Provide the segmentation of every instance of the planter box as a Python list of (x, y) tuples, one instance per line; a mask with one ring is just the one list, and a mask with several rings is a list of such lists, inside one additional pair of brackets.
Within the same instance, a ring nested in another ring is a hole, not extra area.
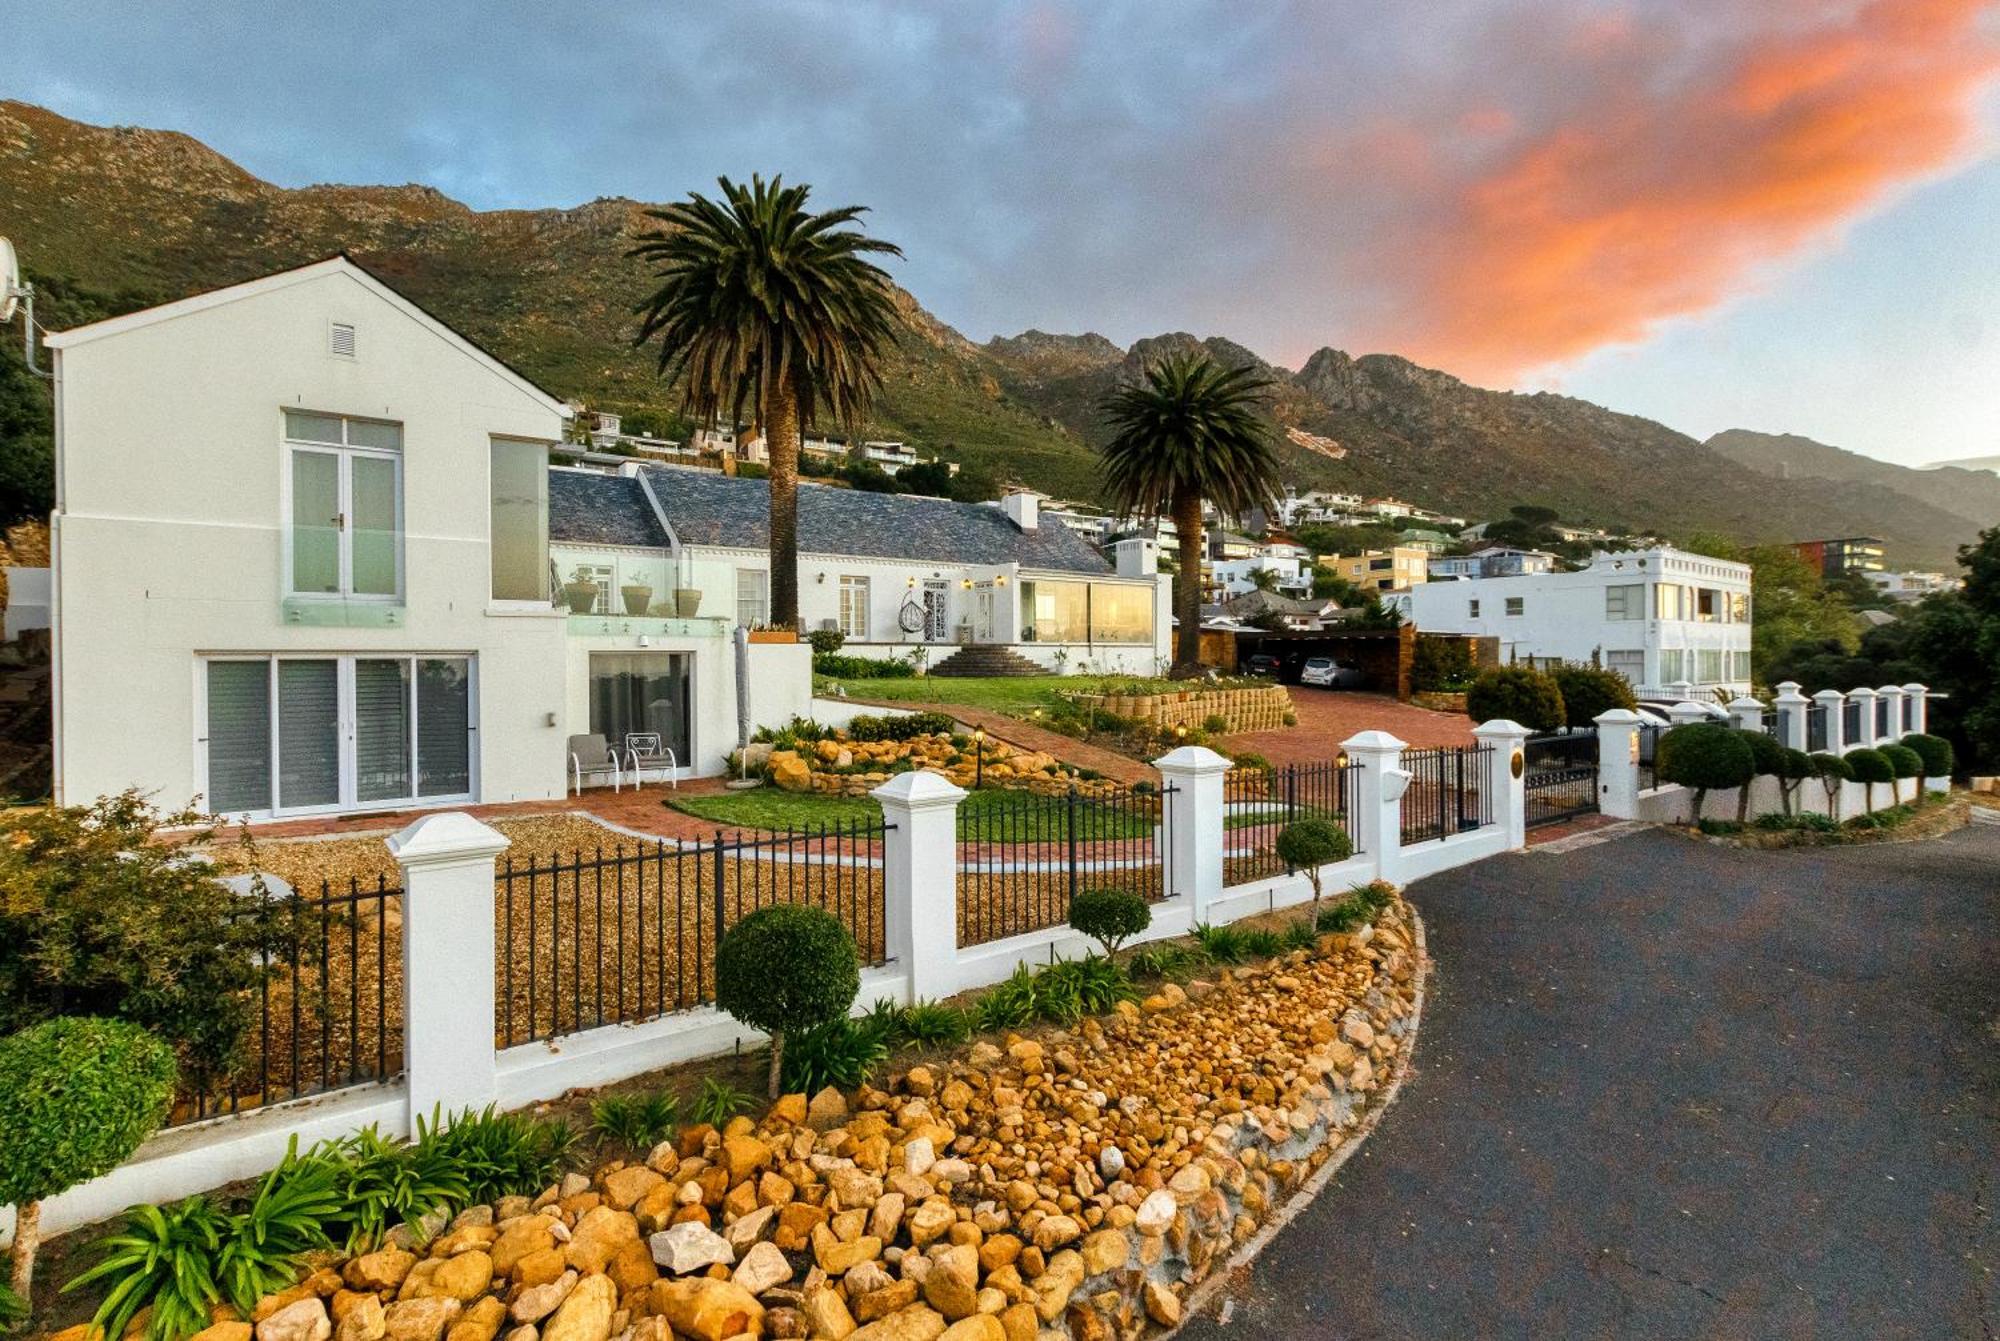
[(795, 631), (780, 629), (748, 630), (748, 641), (753, 644), (796, 644), (801, 640)]

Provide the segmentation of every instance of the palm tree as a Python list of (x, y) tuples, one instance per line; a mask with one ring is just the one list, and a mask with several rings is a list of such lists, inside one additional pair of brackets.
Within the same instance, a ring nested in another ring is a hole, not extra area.
[(1172, 675), (1184, 677), (1198, 674), (1203, 502), (1210, 499), (1224, 514), (1240, 514), (1269, 503), (1277, 491), (1276, 463), (1265, 424), (1256, 411), (1269, 381), (1250, 367), (1224, 369), (1205, 356), (1174, 354), (1146, 367), (1143, 383), (1120, 388), (1106, 397), (1101, 410), (1115, 433), (1103, 449), (1107, 489), (1114, 507), (1154, 517), (1164, 512), (1175, 522), (1182, 559), (1175, 577), (1175, 612), (1178, 626)]
[(869, 255), (902, 255), (898, 247), (848, 227), (866, 211), (856, 205), (813, 214), (805, 208), (811, 188), (753, 176), (748, 187), (720, 178), (721, 200), (699, 194), (647, 213), (664, 227), (640, 235), (629, 254), (651, 262), (661, 286), (637, 309), (643, 320), (634, 344), (657, 343), (660, 375), (684, 380), (685, 409), (700, 423), (711, 422), (726, 409), (738, 423), (748, 402), (768, 447), (772, 622), (796, 628), (798, 620), (797, 489), (801, 428), (822, 412), (856, 429), (880, 380), (879, 353), (899, 325), (891, 281)]

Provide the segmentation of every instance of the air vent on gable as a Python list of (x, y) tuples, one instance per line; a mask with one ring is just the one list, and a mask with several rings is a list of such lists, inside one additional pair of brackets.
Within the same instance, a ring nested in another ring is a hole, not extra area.
[(352, 358), (356, 356), (356, 328), (350, 324), (335, 322), (330, 327), (330, 351), (333, 355)]

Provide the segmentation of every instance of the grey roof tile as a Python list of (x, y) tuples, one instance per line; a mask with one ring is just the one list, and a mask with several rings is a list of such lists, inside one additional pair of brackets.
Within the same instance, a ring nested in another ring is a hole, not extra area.
[(637, 479), (561, 468), (549, 471), (549, 532), (552, 543), (664, 548), (669, 542)]

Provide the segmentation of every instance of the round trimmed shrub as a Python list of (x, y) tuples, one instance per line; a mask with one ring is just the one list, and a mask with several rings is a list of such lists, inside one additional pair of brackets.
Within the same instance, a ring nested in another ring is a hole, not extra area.
[(1790, 748), (1781, 748), (1778, 765), (1773, 774), (1780, 780), (1782, 800), (1786, 814), (1791, 813), (1795, 792), (1804, 780), (1816, 775), (1816, 767), (1811, 756), (1804, 751)]
[[(1759, 731), (1739, 732), (1752, 752), (1754, 776), (1782, 777), (1785, 749), (1777, 740)], [(1744, 786), (1739, 793), (1738, 822), (1747, 822), (1750, 786)]]
[(1880, 752), (1889, 762), (1896, 778), (1922, 777), (1924, 770), (1924, 761), (1916, 751), (1900, 743), (1891, 743), (1880, 748)]
[(1892, 783), (1896, 775), (1890, 760), (1879, 750), (1871, 748), (1859, 748), (1846, 752), (1843, 757), (1849, 768), (1852, 779), (1865, 785), (1864, 795), (1867, 811), (1873, 812), (1873, 786), (1878, 783)]
[(1590, 728), (1598, 716), (1614, 709), (1633, 710), (1636, 706), (1636, 698), (1627, 679), (1616, 671), (1590, 665), (1565, 665), (1552, 672), (1563, 701), (1566, 725), (1572, 728)]
[(1321, 898), (1320, 871), (1322, 866), (1347, 859), (1353, 850), (1349, 836), (1341, 827), (1323, 818), (1309, 817), (1292, 822), (1279, 833), (1275, 843), (1276, 854), (1291, 868), (1304, 871), (1313, 890), (1314, 903)]
[(1151, 911), (1144, 898), (1128, 890), (1116, 888), (1080, 890), (1071, 900), (1068, 922), (1071, 928), (1098, 941), (1108, 958), (1128, 939), (1143, 932), (1151, 925)]
[(1467, 692), (1467, 714), (1475, 722), (1507, 719), (1538, 732), (1549, 732), (1563, 728), (1566, 719), (1564, 698), (1556, 680), (1549, 674), (1524, 666), (1503, 666), (1482, 671)]
[(11, 1273), (15, 1290), (24, 1300), (31, 1297), (32, 1271), (39, 1240), (40, 1202), (119, 1166), (166, 1120), (177, 1080), (175, 1057), (168, 1045), (140, 1026), (118, 1020), (93, 1017), (62, 1017), (30, 1027), (0, 1040), (0, 1191), (0, 1203), (18, 1207)]
[(846, 1015), (860, 989), (859, 954), (853, 938), (837, 918), (825, 910), (800, 904), (781, 904), (754, 911), (724, 933), (715, 950), (716, 1005), (739, 1020), (772, 1036), (769, 1088), (772, 1099), (778, 1097), (785, 1035), (815, 1028)]
[(1674, 727), (1660, 737), (1655, 756), (1656, 773), (1661, 780), (1693, 789), (1693, 819), (1699, 824), (1706, 791), (1744, 787), (1755, 774), (1755, 758), (1743, 732), (1716, 724), (1694, 723)]
[(1935, 735), (1916, 733), (1904, 737), (1900, 743), (1917, 754), (1922, 764), (1921, 777), (1949, 777), (1955, 765), (1954, 750), (1949, 740)]

